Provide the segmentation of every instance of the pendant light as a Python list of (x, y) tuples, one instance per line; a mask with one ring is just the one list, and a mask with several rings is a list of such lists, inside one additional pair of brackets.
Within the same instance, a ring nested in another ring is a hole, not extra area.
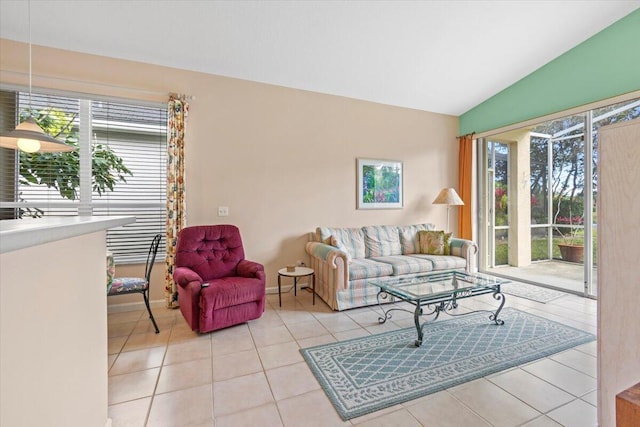
[(31, 32), (30, 0), (28, 4), (29, 58), (29, 104), (30, 116), (12, 131), (4, 132), (0, 133), (0, 147), (15, 149), (19, 149), (28, 153), (41, 152), (69, 152), (75, 150), (73, 147), (51, 136), (46, 134), (31, 115), (32, 108), (31, 104), (32, 90), (32, 55)]

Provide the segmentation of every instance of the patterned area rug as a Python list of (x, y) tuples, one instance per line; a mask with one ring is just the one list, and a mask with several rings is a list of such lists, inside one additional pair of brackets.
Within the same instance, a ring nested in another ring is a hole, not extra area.
[(500, 316), (506, 323), (500, 327), (489, 321), (487, 313), (475, 313), (429, 324), (424, 329), (424, 344), (420, 347), (414, 347), (417, 332), (414, 327), (299, 350), (343, 420), (350, 419), (435, 392), (512, 367), (532, 361), (596, 339), (594, 335), (511, 308), (505, 308)]
[(517, 282), (511, 282), (501, 286), (502, 293), (508, 294), (527, 299), (542, 303), (547, 303), (566, 295), (566, 293), (538, 286)]

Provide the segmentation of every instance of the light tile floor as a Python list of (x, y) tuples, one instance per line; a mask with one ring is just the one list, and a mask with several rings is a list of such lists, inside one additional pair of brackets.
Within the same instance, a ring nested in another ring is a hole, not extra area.
[[(412, 316), (396, 312), (393, 321), (378, 325), (376, 307), (333, 312), (318, 297), (313, 307), (310, 293), (300, 290), (296, 298), (292, 293), (283, 294), (283, 306), (279, 308), (277, 295), (268, 295), (266, 311), (260, 319), (204, 335), (193, 333), (177, 310), (154, 308), (161, 333), (155, 334), (145, 311), (109, 313), (109, 413), (114, 427), (147, 426), (190, 427), (219, 426), (428, 426), (432, 427), (519, 426), (535, 427), (552, 426), (581, 427), (596, 426), (596, 341), (546, 358), (345, 422), (341, 420), (299, 353), (299, 348), (361, 336), (395, 328), (413, 326)], [(507, 295), (506, 304), (592, 333), (596, 332), (596, 301), (568, 294), (546, 305)], [(462, 301), (461, 310), (495, 307), (495, 301), (489, 295)]]

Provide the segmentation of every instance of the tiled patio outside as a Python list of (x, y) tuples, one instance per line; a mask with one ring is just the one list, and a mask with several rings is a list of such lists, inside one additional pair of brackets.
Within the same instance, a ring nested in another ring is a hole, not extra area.
[[(489, 269), (485, 272), (502, 276), (508, 276), (516, 280), (532, 283), (539, 283), (551, 288), (560, 290), (564, 290), (582, 295), (584, 291), (584, 266), (580, 264), (571, 263), (553, 260), (547, 261), (537, 262), (525, 267), (501, 266)], [(594, 268), (592, 274), (594, 286), (594, 295), (597, 295), (597, 269)]]

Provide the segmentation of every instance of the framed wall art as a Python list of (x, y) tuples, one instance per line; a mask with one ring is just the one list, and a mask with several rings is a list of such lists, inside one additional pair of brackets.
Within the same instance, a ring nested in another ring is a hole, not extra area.
[(367, 159), (357, 158), (357, 209), (398, 209), (403, 207), (403, 165), (401, 161)]

